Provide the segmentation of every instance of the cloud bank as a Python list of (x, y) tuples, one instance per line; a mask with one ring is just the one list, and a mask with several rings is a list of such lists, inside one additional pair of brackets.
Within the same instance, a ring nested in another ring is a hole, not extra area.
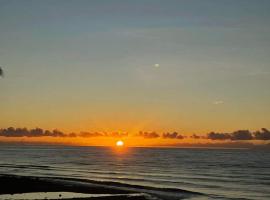
[(58, 137), (64, 137), (69, 136), (56, 129), (52, 131), (46, 130), (40, 129), (42, 128), (37, 128), (28, 130), (27, 128), (16, 128), (10, 127), (6, 129), (0, 129), (0, 136), (9, 137), (41, 137), (45, 136)]
[(69, 133), (65, 133), (57, 129), (52, 130), (52, 131), (39, 128), (32, 129), (22, 128), (18, 128), (10, 127), (8, 128), (0, 129), (0, 136), (5, 137), (64, 137), (82, 137), (86, 138), (97, 137), (113, 137), (118, 138), (125, 137), (129, 136), (142, 137), (146, 139), (153, 139), (157, 138), (166, 139), (175, 139), (179, 140), (189, 138), (196, 140), (201, 139), (215, 140), (224, 141), (226, 140), (231, 141), (244, 141), (257, 140), (261, 140), (265, 141), (270, 140), (270, 132), (267, 128), (263, 128), (259, 131), (252, 132), (248, 130), (238, 130), (231, 133), (225, 133), (211, 132), (203, 136), (194, 134), (190, 136), (186, 136), (178, 133), (179, 132), (168, 132), (160, 134), (156, 132), (145, 132), (141, 131), (134, 135), (129, 135), (128, 133), (118, 132), (113, 132), (109, 133), (105, 132), (91, 132)]
[(270, 140), (270, 132), (268, 129), (264, 128), (262, 128), (261, 131), (252, 132), (248, 130), (241, 130), (235, 131), (231, 133), (218, 133), (212, 132), (207, 134), (207, 139), (216, 140)]

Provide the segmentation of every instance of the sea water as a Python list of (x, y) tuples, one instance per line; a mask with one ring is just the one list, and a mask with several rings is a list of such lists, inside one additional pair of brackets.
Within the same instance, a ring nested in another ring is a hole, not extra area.
[(159, 188), (173, 188), (202, 193), (204, 196), (198, 197), (198, 199), (243, 199), (270, 200), (270, 151), (255, 149), (206, 149), (162, 148), (121, 148), (121, 149), (106, 147), (87, 147), (40, 145), (36, 145), (0, 144), (0, 174), (5, 174), (26, 175), (48, 177), (60, 177), (84, 179), (102, 181), (111, 181), (136, 185), (149, 186)]

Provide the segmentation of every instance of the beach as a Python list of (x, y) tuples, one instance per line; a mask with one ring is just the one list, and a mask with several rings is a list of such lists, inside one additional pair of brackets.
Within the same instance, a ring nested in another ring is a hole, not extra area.
[(84, 199), (115, 200), (113, 199), (122, 200), (136, 200), (159, 199), (182, 199), (193, 196), (199, 195), (200, 194), (177, 189), (159, 188), (155, 188), (109, 182), (102, 182), (85, 180), (70, 178), (41, 177), (27, 176), (5, 175), (0, 175), (0, 199), (21, 199), (25, 198), (32, 199)]

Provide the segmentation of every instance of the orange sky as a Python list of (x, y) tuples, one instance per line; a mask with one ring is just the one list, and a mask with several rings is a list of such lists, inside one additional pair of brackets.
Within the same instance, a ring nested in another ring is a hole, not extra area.
[(228, 140), (222, 141), (206, 139), (195, 139), (193, 138), (175, 139), (153, 138), (149, 139), (137, 136), (112, 137), (87, 137), (89, 138), (83, 137), (44, 137), (46, 136), (40, 137), (6, 137), (0, 136), (0, 141), (5, 142), (9, 142), (32, 143), (40, 143), (57, 144), (87, 146), (110, 146), (112, 147), (116, 146), (116, 142), (120, 140), (124, 142), (124, 147), (209, 147), (228, 148), (232, 147), (233, 148), (250, 147), (251, 144), (256, 145), (260, 145), (269, 143), (266, 141), (259, 141), (255, 140), (251, 141), (230, 141)]
[[(67, 133), (84, 131), (127, 132), (133, 135), (141, 131), (156, 131), (160, 133), (176, 131), (187, 136), (197, 134), (205, 136), (210, 132), (230, 132), (246, 129), (254, 131), (264, 128), (270, 128), (270, 75), (270, 21), (269, 2), (258, 3), (252, 0), (246, 3), (225, 4), (218, 2), (208, 4), (202, 1), (188, 3), (180, 1), (169, 3), (165, 1), (151, 1), (147, 3), (138, 0), (122, 2), (84, 1), (80, 2), (70, 1), (18, 1), (14, 3), (7, 1), (0, 8), (1, 17), (0, 24), (1, 29), (0, 40), (0, 65), (5, 75), (0, 77), (0, 128), (15, 127), (24, 127), (31, 128), (40, 127), (51, 130), (57, 128)], [(115, 138), (95, 138), (95, 140), (76, 138), (43, 138), (39, 140), (58, 142), (94, 145), (110, 145)], [(149, 140), (125, 138), (127, 145), (178, 145), (178, 143), (197, 143), (205, 141), (167, 140), (155, 139)], [(20, 138), (16, 140), (32, 141), (38, 138)]]

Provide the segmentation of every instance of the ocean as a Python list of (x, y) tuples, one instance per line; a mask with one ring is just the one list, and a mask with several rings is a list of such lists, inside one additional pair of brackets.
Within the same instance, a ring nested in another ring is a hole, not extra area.
[(29, 176), (74, 178), (101, 181), (111, 181), (135, 185), (148, 186), (159, 188), (173, 188), (202, 193), (203, 195), (202, 199), (225, 199), (270, 200), (270, 151), (265, 150), (245, 149), (219, 149), (163, 148), (127, 148), (119, 149), (107, 147), (50, 146), (42, 145), (35, 145), (1, 144), (0, 149), (0, 174), (9, 174)]

